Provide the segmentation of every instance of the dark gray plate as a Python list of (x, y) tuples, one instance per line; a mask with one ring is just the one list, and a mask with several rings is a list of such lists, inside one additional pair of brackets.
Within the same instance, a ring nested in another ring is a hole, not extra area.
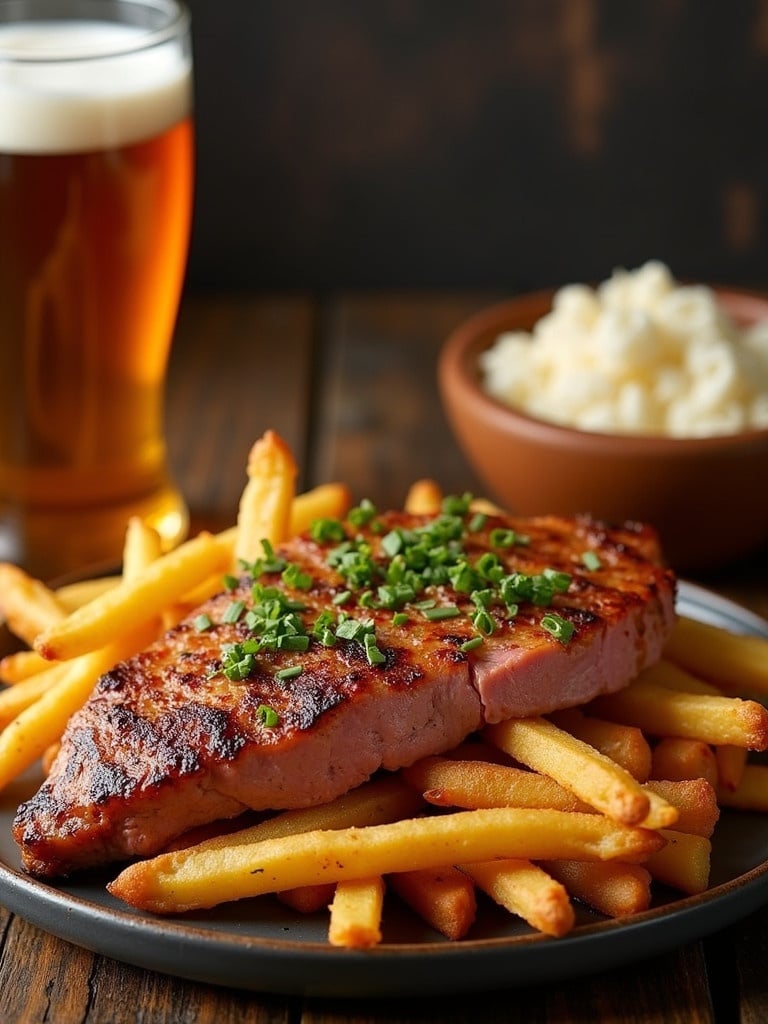
[[(713, 840), (712, 887), (701, 896), (685, 898), (659, 890), (654, 908), (625, 922), (607, 921), (582, 909), (576, 929), (563, 939), (550, 939), (534, 933), (522, 922), (484, 901), (470, 938), (457, 943), (444, 942), (389, 896), (384, 924), (384, 943), (364, 953), (331, 948), (326, 942), (327, 914), (300, 917), (266, 896), (168, 920), (126, 908), (107, 894), (104, 884), (117, 872), (91, 873), (65, 883), (46, 884), (22, 874), (10, 828), (16, 804), (34, 789), (38, 780), (29, 776), (0, 796), (0, 900), (9, 909), (47, 931), (86, 948), (138, 966), (194, 980), (261, 991), (340, 997), (468, 992), (552, 981), (605, 969), (658, 954), (729, 925), (768, 902), (768, 816), (724, 812)], [(678, 606), (682, 613), (741, 632), (768, 636), (768, 623), (732, 603), (698, 587), (682, 583)]]

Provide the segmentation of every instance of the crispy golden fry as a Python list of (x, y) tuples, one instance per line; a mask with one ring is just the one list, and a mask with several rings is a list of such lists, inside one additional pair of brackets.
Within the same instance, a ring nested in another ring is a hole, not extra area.
[(140, 576), (149, 565), (160, 557), (162, 553), (162, 542), (158, 532), (138, 516), (129, 517), (124, 542), (122, 560), (122, 577), (124, 581), (134, 579)]
[(119, 661), (134, 654), (150, 643), (154, 632), (145, 624), (138, 628), (120, 633), (106, 646), (90, 652), (63, 666), (62, 678), (45, 692), (37, 701), (19, 713), (0, 735), (0, 789), (40, 758), (48, 746), (60, 739), (69, 718), (85, 701), (98, 678)]
[(654, 879), (690, 895), (698, 894), (706, 890), (709, 884), (711, 843), (709, 839), (703, 836), (671, 830), (662, 830), (661, 834), (666, 841), (666, 845), (649, 856), (645, 864)]
[(651, 874), (644, 866), (610, 862), (588, 862), (568, 860), (543, 861), (542, 868), (562, 884), (570, 894), (608, 917), (621, 918), (649, 909), (651, 896)]
[[(665, 808), (660, 798), (653, 799), (627, 771), (597, 750), (541, 717), (501, 723), (485, 728), (489, 738), (519, 762), (550, 776), (575, 795), (614, 820), (631, 825), (647, 821), (651, 810), (664, 812), (664, 817), (670, 824), (674, 822), (674, 808)], [(659, 827), (654, 820), (649, 827)]]
[(203, 533), (153, 562), (135, 579), (126, 581), (74, 612), (58, 624), (44, 631), (35, 642), (35, 649), (47, 659), (66, 660), (103, 647), (122, 632), (134, 629), (158, 616), (166, 606), (180, 598), (200, 582), (216, 572), (224, 572), (230, 561), (230, 548), (216, 537)]
[(182, 854), (256, 843), (262, 841), (311, 831), (359, 827), (390, 822), (417, 814), (424, 806), (420, 796), (395, 776), (366, 783), (326, 804), (306, 808), (284, 811), (256, 825), (210, 838), (192, 847), (186, 847)]
[(409, 489), (404, 504), (404, 510), (409, 513), (433, 515), (439, 512), (443, 498), (443, 491), (435, 480), (425, 478), (414, 482)]
[(58, 587), (55, 591), (56, 598), (66, 614), (70, 613), (99, 597), (108, 590), (114, 589), (121, 581), (121, 576), (114, 575), (78, 581)]
[(18, 715), (36, 702), (52, 687), (59, 683), (68, 670), (69, 666), (62, 663), (56, 663), (52, 665), (49, 662), (47, 671), (38, 673), (0, 692), (0, 730), (5, 729)]
[(722, 695), (722, 690), (715, 685), (700, 678), (679, 665), (667, 659), (663, 659), (656, 664), (647, 668), (642, 672), (640, 677), (643, 681), (685, 693), (697, 694)]
[(404, 872), (388, 875), (387, 883), (426, 923), (450, 940), (455, 941), (465, 936), (475, 920), (477, 905), (474, 884), (466, 873), (453, 866)]
[(678, 780), (651, 780), (645, 784), (647, 789), (654, 791), (678, 809), (678, 818), (675, 824), (675, 831), (687, 832), (704, 836), (708, 838), (712, 836), (720, 814), (714, 787), (702, 777)]
[(43, 770), (46, 775), (50, 772), (51, 767), (60, 749), (60, 742), (57, 741), (49, 745), (45, 750), (41, 756), (41, 763)]
[(733, 790), (722, 787), (718, 788), (718, 799), (720, 804), (725, 807), (764, 813), (768, 812), (768, 765), (760, 764), (747, 764), (744, 768), (742, 776), (738, 786)]
[(53, 592), (39, 580), (33, 578), (20, 568), (10, 563), (0, 563), (0, 621), (5, 620), (10, 632), (30, 646), (40, 632), (58, 623), (65, 618), (65, 613)]
[(585, 715), (580, 709), (571, 708), (546, 716), (560, 728), (565, 730), (601, 752), (623, 767), (639, 782), (643, 782), (649, 777), (651, 768), (651, 748), (641, 730), (632, 726), (628, 726)]
[(548, 776), (518, 768), (482, 761), (460, 760), (436, 756), (422, 759), (401, 772), (408, 783), (423, 792), (425, 800), (436, 806), (451, 806), (469, 809), (503, 807), (549, 808), (570, 811), (591, 811), (591, 807)]
[(768, 639), (756, 636), (735, 634), (716, 626), (682, 616), (678, 620), (665, 649), (666, 657), (698, 676), (714, 683), (730, 692), (768, 694)]
[(247, 469), (248, 481), (242, 493), (239, 505), (235, 549), (235, 559), (251, 563), (263, 556), (263, 541), (275, 546), (288, 537), (297, 470), (291, 451), (282, 439), (273, 431), (267, 431), (253, 446), (249, 455)]
[(304, 914), (311, 914), (329, 906), (334, 896), (336, 885), (332, 884), (322, 884), (301, 887), (276, 893), (278, 900), (295, 911)]
[(294, 497), (291, 507), (289, 521), (288, 536), (295, 536), (307, 530), (315, 519), (344, 519), (352, 503), (352, 494), (345, 484), (332, 482), (319, 485)]
[(545, 934), (555, 937), (561, 937), (571, 930), (575, 922), (575, 915), (567, 892), (563, 885), (538, 866), (525, 859), (508, 859), (498, 861), (460, 865), (476, 885), (506, 909), (527, 921), (532, 927)]
[(677, 737), (663, 737), (655, 746), (653, 750), (652, 778), (675, 781), (695, 779), (705, 779), (711, 786), (716, 786), (718, 774), (716, 760), (713, 748), (701, 740)]
[(740, 783), (747, 760), (747, 751), (743, 748), (727, 745), (716, 747), (714, 753), (717, 767), (718, 787), (733, 790), (737, 789)]
[(755, 750), (765, 750), (768, 746), (768, 710), (755, 701), (731, 697), (684, 693), (645, 681), (642, 675), (625, 690), (596, 698), (589, 706), (596, 714), (637, 726), (650, 735), (686, 737), (717, 745), (728, 744)]
[(354, 879), (342, 880), (337, 883), (334, 896), (330, 908), (330, 918), (328, 932), (329, 943), (334, 946), (357, 949), (371, 948), (381, 941), (381, 921), (385, 888), (383, 879), (379, 876), (366, 879)]
[(24, 649), (5, 656), (0, 662), (0, 680), (7, 685), (14, 685), (29, 679), (38, 673), (51, 668), (52, 663), (43, 658), (35, 651)]
[(499, 505), (484, 497), (477, 497), (472, 499), (470, 505), (471, 511), (491, 515), (501, 515), (505, 514), (503, 509)]
[(626, 827), (598, 815), (555, 811), (505, 808), (462, 812), (393, 822), (389, 824), (331, 831), (316, 831), (255, 843), (179, 851), (128, 866), (109, 886), (110, 893), (135, 906), (158, 913), (176, 913), (195, 908), (210, 907), (226, 901), (318, 883), (441, 866), (459, 861), (471, 862), (511, 857), (638, 860), (659, 847), (662, 841), (656, 832)]

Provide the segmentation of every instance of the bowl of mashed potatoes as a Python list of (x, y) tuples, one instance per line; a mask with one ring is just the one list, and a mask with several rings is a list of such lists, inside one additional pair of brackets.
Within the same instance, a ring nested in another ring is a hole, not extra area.
[(558, 290), (521, 295), (476, 314), (453, 331), (440, 354), (438, 380), (447, 415), (458, 442), (491, 497), (516, 514), (527, 515), (545, 513), (586, 514), (612, 522), (635, 520), (653, 524), (659, 531), (669, 563), (678, 570), (710, 570), (748, 557), (768, 543), (768, 295), (678, 282), (664, 263), (651, 261), (634, 270), (618, 270), (600, 285), (568, 285)]

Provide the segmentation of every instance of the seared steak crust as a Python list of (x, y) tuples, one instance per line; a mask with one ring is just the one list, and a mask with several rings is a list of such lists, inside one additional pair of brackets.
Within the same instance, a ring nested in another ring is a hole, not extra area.
[[(645, 665), (657, 660), (674, 618), (674, 577), (662, 566), (654, 532), (632, 523), (614, 529), (591, 520), (549, 516), (526, 520), (492, 517), (463, 536), (463, 551), (471, 564), (491, 553), (505, 574), (535, 575), (551, 570), (568, 575), (567, 590), (555, 593), (546, 607), (523, 599), (516, 608), (490, 601), (487, 611), (494, 624), (477, 642), (476, 596), (439, 581), (404, 605), (405, 623), (374, 599), (359, 608), (359, 592), (328, 558), (332, 545), (304, 535), (285, 544), (278, 554), (308, 577), (309, 584), (288, 582), (275, 570), (258, 578), (301, 608), (296, 612), (310, 638), (306, 650), (260, 649), (242, 680), (230, 679), (222, 670), (224, 645), (244, 644), (254, 636), (246, 614), (254, 605), (253, 577), (244, 574), (234, 591), (224, 591), (142, 653), (116, 666), (100, 680), (88, 702), (71, 720), (48, 778), (34, 797), (20, 807), (13, 827), (26, 869), (38, 875), (55, 875), (129, 856), (153, 854), (186, 829), (250, 809), (264, 810), (323, 803), (359, 784), (380, 768), (395, 769), (452, 747), (487, 721), (543, 713), (622, 687)], [(427, 518), (387, 512), (365, 527), (346, 527), (349, 538), (364, 539), (375, 562), (386, 564), (385, 537), (426, 527)], [(324, 612), (338, 622), (340, 607), (374, 631), (376, 660), (360, 639), (339, 639), (327, 647), (312, 633)], [(575, 629), (567, 643), (548, 632), (543, 619), (552, 614)], [(446, 618), (428, 618), (422, 601), (450, 610)], [(499, 531), (514, 531), (515, 544), (498, 546)], [(244, 605), (236, 621), (226, 621), (235, 601)], [(199, 615), (205, 614), (213, 626), (201, 630)], [(595, 555), (587, 569), (583, 556), (588, 551)]]

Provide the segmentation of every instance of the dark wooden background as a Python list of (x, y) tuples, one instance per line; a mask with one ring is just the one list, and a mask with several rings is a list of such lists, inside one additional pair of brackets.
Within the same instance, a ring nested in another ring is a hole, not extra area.
[(617, 265), (634, 266), (650, 257), (663, 258), (680, 276), (762, 287), (768, 282), (766, 191), (768, 187), (768, 4), (763, 0), (280, 0), (190, 0), (194, 22), (199, 143), (197, 208), (189, 277), (190, 288), (234, 287), (260, 290), (377, 287), (475, 287), (513, 290), (604, 277)]

